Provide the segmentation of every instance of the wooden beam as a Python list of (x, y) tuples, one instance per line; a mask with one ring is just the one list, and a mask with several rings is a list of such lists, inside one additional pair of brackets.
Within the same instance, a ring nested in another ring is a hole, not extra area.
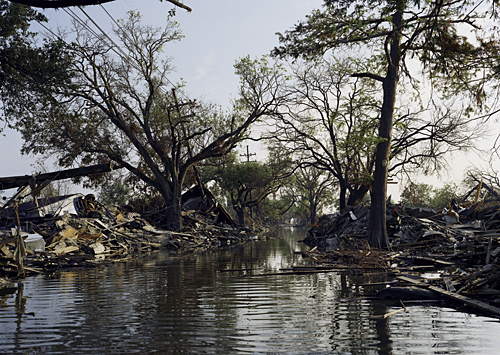
[[(112, 2), (116, 0), (9, 0), (12, 2), (30, 6), (40, 8), (63, 8), (67, 7), (78, 6), (97, 5), (109, 2)], [(184, 9), (191, 13), (192, 9), (181, 2), (176, 0), (165, 0), (176, 6)]]
[(500, 308), (495, 307), (488, 304), (484, 302), (478, 301), (462, 295), (442, 289), (442, 288), (430, 285), (424, 284), (421, 282), (412, 278), (404, 276), (397, 276), (396, 279), (407, 282), (417, 286), (424, 286), (430, 290), (439, 294), (446, 298), (451, 299), (482, 310), (496, 315), (500, 317)]
[(62, 8), (74, 6), (78, 6), (97, 5), (105, 3), (115, 1), (113, 0), (10, 0), (13, 2), (33, 7), (42, 8)]
[(10, 189), (28, 185), (33, 178), (36, 185), (49, 181), (53, 181), (72, 178), (86, 175), (103, 173), (122, 168), (123, 167), (117, 166), (113, 167), (112, 163), (106, 163), (85, 167), (65, 170), (40, 174), (31, 176), (30, 175), (6, 177), (0, 178), (0, 190)]

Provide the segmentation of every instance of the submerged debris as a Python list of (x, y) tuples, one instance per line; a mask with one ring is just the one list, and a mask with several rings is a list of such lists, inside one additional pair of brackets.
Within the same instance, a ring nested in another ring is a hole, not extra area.
[[(183, 229), (178, 232), (165, 231), (158, 227), (155, 222), (163, 220), (165, 211), (161, 211), (143, 215), (113, 206), (100, 204), (93, 195), (76, 194), (39, 202), (39, 208), (32, 203), (18, 205), (22, 223), (21, 234), (27, 254), (24, 258), (24, 274), (40, 273), (57, 268), (85, 266), (92, 266), (104, 261), (111, 262), (127, 260), (136, 255), (155, 250), (189, 251), (247, 242), (264, 237), (257, 236), (264, 230), (236, 226), (217, 222), (218, 217), (215, 212), (207, 212), (194, 210), (183, 212)], [(18, 230), (13, 221), (14, 211), (10, 208), (5, 208), (0, 215), (3, 227), (0, 231), (0, 276), (13, 277), (19, 273), (19, 268), (15, 261), (16, 235)]]
[[(368, 234), (369, 207), (359, 207), (346, 210), (333, 219), (310, 230), (304, 242), (315, 251), (304, 253), (322, 267), (337, 267), (341, 265), (347, 268), (362, 268), (366, 270), (378, 269), (396, 276), (401, 288), (381, 291), (380, 296), (407, 294), (415, 289), (407, 289), (408, 284), (421, 288), (427, 288), (426, 294), (430, 291), (436, 295), (478, 308), (491, 314), (500, 315), (500, 288), (500, 209), (498, 194), (491, 198), (460, 203), (454, 200), (444, 208), (436, 210), (388, 204), (386, 216), (389, 242), (389, 251), (373, 251), (365, 241)], [(417, 298), (422, 298), (415, 292)]]

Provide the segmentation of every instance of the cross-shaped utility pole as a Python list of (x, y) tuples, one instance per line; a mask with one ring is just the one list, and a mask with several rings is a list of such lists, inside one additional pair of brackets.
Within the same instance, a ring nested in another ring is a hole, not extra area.
[[(250, 153), (249, 151), (249, 147), (248, 145), (246, 146), (247, 150), (246, 154), (240, 154), (240, 156), (246, 156), (247, 158), (247, 162), (250, 162), (250, 158), (252, 155), (256, 155), (256, 153)], [(253, 220), (253, 209), (254, 208), (250, 207), (250, 216)], [(252, 198), (252, 192), (250, 189), (250, 201)]]
[(255, 155), (257, 154), (255, 153), (249, 153), (249, 147), (247, 144), (246, 149), (247, 147), (247, 153), (245, 154), (240, 154), (240, 156), (246, 156), (247, 158), (247, 162), (250, 162), (250, 156)]

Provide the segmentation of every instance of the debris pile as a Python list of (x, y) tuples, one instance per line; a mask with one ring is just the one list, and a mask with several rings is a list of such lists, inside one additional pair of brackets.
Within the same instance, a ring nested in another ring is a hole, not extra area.
[[(183, 230), (176, 232), (163, 230), (154, 224), (154, 220), (165, 220), (165, 210), (143, 215), (112, 206), (100, 204), (93, 195), (76, 194), (42, 202), (36, 207), (32, 202), (18, 205), (18, 213), (21, 217), (21, 231), (16, 227), (13, 208), (5, 208), (0, 216), (3, 227), (0, 231), (0, 276), (12, 277), (17, 275), (22, 267), (24, 274), (40, 273), (56, 268), (84, 266), (92, 266), (105, 261), (112, 262), (125, 260), (142, 253), (155, 250), (190, 251), (240, 243), (262, 238), (257, 236), (263, 231), (216, 222), (218, 218), (217, 213), (194, 210), (183, 212)], [(17, 233), (24, 241), (26, 255), (22, 260), (21, 266), (15, 256)]]
[[(434, 295), (447, 298), (479, 308), (491, 314), (500, 315), (500, 310), (495, 305), (500, 306), (500, 212), (499, 197), (496, 195), (491, 198), (486, 197), (481, 201), (458, 203), (454, 200), (446, 207), (438, 210), (414, 208), (388, 204), (386, 216), (389, 242), (389, 251), (378, 253), (371, 249), (365, 241), (368, 234), (369, 207), (359, 207), (344, 211), (335, 218), (310, 230), (304, 242), (314, 250), (305, 254), (323, 267), (337, 267), (341, 265), (352, 268), (379, 269), (395, 276), (400, 286), (411, 285), (431, 290)], [(402, 294), (414, 292), (405, 288), (404, 293), (399, 286), (382, 290), (379, 296), (388, 299), (392, 293), (395, 298), (403, 298)]]

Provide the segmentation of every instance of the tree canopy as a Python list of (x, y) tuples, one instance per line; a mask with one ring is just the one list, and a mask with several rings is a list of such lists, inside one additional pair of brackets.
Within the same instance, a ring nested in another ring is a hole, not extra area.
[(228, 155), (227, 159), (219, 160), (213, 165), (204, 167), (203, 172), (204, 181), (213, 181), (220, 190), (227, 196), (228, 202), (236, 213), (240, 224), (245, 224), (246, 214), (252, 215), (251, 211), (255, 207), (259, 207), (268, 195), (272, 194), (275, 195), (282, 186), (289, 183), (288, 179), (293, 172), (293, 165), (290, 158), (283, 155), (271, 147), (270, 152), (267, 162), (251, 161), (238, 161), (234, 155)]
[[(402, 75), (412, 80), (409, 61), (415, 59), (421, 63), (422, 74), (429, 78), (432, 85), (440, 85), (441, 92), (448, 95), (466, 92), (474, 105), (481, 101), (484, 81), (492, 77), (492, 69), (496, 63), (497, 42), (482, 31), (480, 21), (490, 14), (486, 10), (489, 1), (450, 0), (414, 1), (394, 0), (356, 0), (352, 1), (338, 0), (326, 0), (323, 9), (315, 11), (279, 38), (282, 45), (273, 50), (274, 55), (282, 57), (295, 57), (316, 58), (331, 50), (335, 51), (348, 47), (378, 55), (384, 63), (384, 73), (364, 72), (353, 73), (357, 77), (369, 78), (381, 82), (383, 95), (378, 128), (378, 138), (372, 193), (369, 233), (369, 240), (372, 246), (386, 247), (387, 233), (385, 220), (387, 191), (387, 183), (397, 88)], [(475, 37), (471, 38), (460, 33), (474, 31)]]
[(33, 21), (46, 22), (46, 16), (26, 6), (13, 3), (4, 0), (0, 0), (0, 104), (2, 108), (0, 116), (8, 125), (12, 126), (11, 115), (15, 115), (21, 106), (29, 111), (40, 97), (36, 92), (40, 93), (49, 91), (59, 82), (69, 83), (71, 79), (71, 73), (67, 71), (69, 61), (68, 54), (65, 50), (62, 42), (57, 39), (51, 40), (44, 40), (41, 45), (35, 43), (36, 33), (29, 31), (30, 25)]
[(225, 155), (245, 137), (251, 124), (262, 117), (273, 115), (280, 98), (276, 96), (277, 82), (283, 80), (281, 73), (269, 71), (256, 78), (248, 76), (248, 67), (244, 61), (236, 64), (235, 69), (241, 80), (240, 93), (233, 110), (226, 112), (211, 104), (192, 100), (184, 96), (180, 97), (182, 90), (168, 82), (168, 76), (172, 69), (169, 58), (162, 56), (162, 51), (170, 42), (179, 40), (182, 36), (177, 23), (171, 19), (167, 21), (165, 29), (142, 25), (140, 13), (130, 12), (127, 19), (119, 22), (120, 26), (113, 29), (124, 51), (115, 53), (105, 38), (98, 37), (75, 24), (75, 37), (66, 48), (71, 54), (70, 69), (73, 79), (69, 85), (62, 82), (49, 92), (38, 93), (42, 99), (29, 110), (19, 109), (14, 117), (24, 139), (23, 152), (54, 155), (62, 166), (66, 166), (110, 161), (125, 168), (143, 182), (157, 190), (162, 196), (169, 211), (168, 228), (175, 230), (181, 229), (180, 198), (188, 174), (195, 165), (208, 158)]

